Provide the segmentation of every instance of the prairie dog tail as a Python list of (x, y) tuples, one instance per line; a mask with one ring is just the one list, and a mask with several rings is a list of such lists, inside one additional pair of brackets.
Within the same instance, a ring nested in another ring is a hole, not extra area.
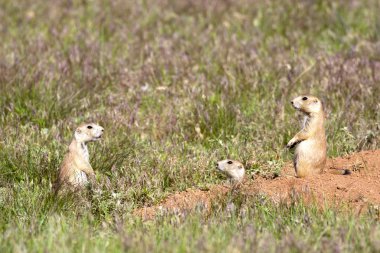
[(342, 175), (348, 175), (352, 174), (352, 171), (348, 169), (335, 168), (331, 168), (327, 171), (331, 174)]

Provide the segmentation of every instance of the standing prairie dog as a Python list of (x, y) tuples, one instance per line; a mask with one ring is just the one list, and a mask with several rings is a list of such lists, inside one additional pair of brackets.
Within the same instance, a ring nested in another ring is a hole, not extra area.
[(302, 112), (305, 116), (302, 130), (295, 135), (287, 144), (287, 149), (296, 146), (294, 160), (293, 159), (296, 175), (298, 177), (304, 177), (322, 172), (326, 163), (326, 148), (327, 146), (324, 125), (325, 119), (325, 115), (321, 101), (317, 98), (312, 96), (300, 96), (290, 101), (294, 108)]
[(62, 162), (59, 169), (59, 175), (57, 181), (55, 185), (55, 190), (59, 190), (60, 186), (65, 185), (76, 187), (82, 187), (88, 184), (88, 177), (94, 177), (95, 174), (89, 162), (89, 154), (88, 149), (86, 144), (91, 141), (96, 141), (100, 139), (104, 131), (103, 127), (93, 123), (88, 124), (82, 124), (76, 129), (74, 134), (74, 138), (69, 146), (69, 149)]
[[(293, 161), (297, 178), (298, 177), (305, 177), (323, 172), (326, 162), (327, 153), (326, 151), (327, 147), (324, 124), (325, 120), (325, 115), (322, 103), (319, 99), (313, 96), (299, 96), (291, 101), (293, 107), (303, 113), (305, 116), (302, 130), (295, 135), (287, 144), (287, 148), (292, 148), (296, 145), (295, 153)], [(343, 175), (350, 174), (349, 170), (334, 169), (329, 171), (330, 173)]]
[(218, 170), (222, 172), (228, 176), (230, 180), (234, 183), (241, 183), (243, 180), (245, 174), (245, 170), (243, 164), (237, 161), (226, 159), (228, 160), (224, 160), (217, 162), (216, 166)]

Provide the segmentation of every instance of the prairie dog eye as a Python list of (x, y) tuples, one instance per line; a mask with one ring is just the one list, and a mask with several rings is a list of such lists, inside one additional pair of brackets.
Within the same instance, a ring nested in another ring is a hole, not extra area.
[(229, 164), (230, 164), (234, 163), (231, 161), (226, 162)]
[(93, 127), (89, 125), (90, 126), (87, 126), (88, 129), (92, 129)]
[(304, 101), (308, 99), (307, 97), (303, 97), (302, 100), (304, 100)]

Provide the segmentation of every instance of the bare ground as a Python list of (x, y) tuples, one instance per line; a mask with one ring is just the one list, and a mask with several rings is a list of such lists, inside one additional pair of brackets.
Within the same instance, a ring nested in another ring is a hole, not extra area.
[[(281, 176), (274, 179), (267, 179), (259, 177), (253, 180), (246, 180), (239, 190), (243, 193), (251, 195), (260, 194), (266, 195), (276, 203), (287, 201), (295, 196), (301, 196), (307, 202), (316, 202), (322, 207), (327, 203), (331, 206), (340, 207), (344, 206), (352, 208), (358, 215), (370, 205), (377, 207), (380, 203), (380, 150), (374, 150), (372, 151), (364, 151), (344, 157), (329, 159), (327, 165), (327, 169), (336, 168), (346, 168), (352, 171), (352, 175), (337, 175), (327, 172), (310, 178), (304, 179), (295, 178), (293, 168), (291, 164), (289, 164), (283, 168)], [(193, 210), (198, 206), (202, 206), (209, 210), (213, 201), (217, 201), (218, 198), (226, 195), (232, 189), (225, 185), (213, 185), (207, 190), (191, 189), (173, 194), (168, 197), (161, 203), (155, 206), (141, 208), (136, 210), (135, 214), (140, 216), (144, 219), (150, 219), (163, 212), (177, 212)]]

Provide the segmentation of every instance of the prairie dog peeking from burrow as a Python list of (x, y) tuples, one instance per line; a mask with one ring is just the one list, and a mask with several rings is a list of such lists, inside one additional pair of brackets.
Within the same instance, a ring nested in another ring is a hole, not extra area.
[(245, 169), (243, 165), (243, 164), (238, 161), (233, 160), (229, 159), (225, 159), (227, 160), (222, 160), (217, 162), (215, 167), (229, 178), (231, 182), (236, 183), (240, 183), (243, 181), (245, 173)]

